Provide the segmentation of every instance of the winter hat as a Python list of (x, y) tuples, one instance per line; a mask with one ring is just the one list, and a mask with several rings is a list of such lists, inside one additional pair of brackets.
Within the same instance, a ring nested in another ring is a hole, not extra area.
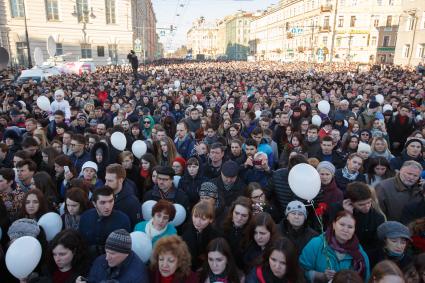
[(239, 169), (239, 165), (235, 161), (229, 160), (222, 165), (221, 173), (222, 172), (224, 176), (229, 177), (235, 177), (238, 175)]
[(160, 175), (158, 174), (170, 176), (172, 178), (174, 177), (175, 173), (175, 171), (169, 166), (159, 166), (156, 170), (157, 174)]
[(85, 168), (91, 168), (95, 170), (96, 172), (98, 171), (98, 167), (96, 163), (92, 161), (86, 161), (83, 165), (81, 171), (82, 172), (83, 172)]
[(358, 153), (364, 151), (370, 153), (371, 153), (371, 146), (368, 144), (363, 142), (359, 142), (357, 151)]
[(56, 97), (58, 95), (64, 96), (65, 95), (63, 90), (61, 89), (59, 89), (55, 91), (54, 96)]
[(108, 236), (108, 237), (105, 244), (105, 249), (115, 251), (120, 253), (129, 254), (131, 253), (132, 242), (130, 234), (125, 230), (123, 229), (119, 229), (114, 231)]
[(379, 103), (375, 101), (371, 101), (369, 104), (368, 108), (370, 109), (374, 109), (380, 106), (380, 105)]
[(173, 162), (178, 162), (184, 169), (186, 166), (186, 160), (182, 157), (179, 156), (175, 158)]
[(285, 216), (292, 212), (300, 212), (305, 216), (303, 217), (307, 218), (307, 213), (305, 205), (301, 202), (297, 200), (293, 201), (292, 201), (289, 203), (288, 204), (285, 211)]
[(387, 238), (393, 239), (394, 238), (404, 238), (410, 240), (411, 234), (408, 227), (407, 227), (399, 222), (395, 221), (389, 221), (382, 223), (377, 229), (377, 234), (379, 239), (383, 240)]
[(202, 197), (204, 196), (209, 197), (216, 199), (218, 198), (218, 189), (217, 185), (211, 182), (204, 182), (203, 184), (202, 182), (199, 192), (199, 196)]
[(405, 144), (405, 148), (407, 148), (407, 146), (414, 142), (418, 142), (422, 147), (423, 148), (424, 146), (423, 141), (421, 139), (415, 138), (411, 138), (407, 140)]
[(30, 236), (35, 238), (39, 235), (40, 231), (40, 228), (38, 224), (35, 220), (26, 218), (22, 218), (17, 220), (13, 222), (8, 231), (8, 235), (10, 239), (10, 240), (14, 240), (24, 236)]
[(388, 112), (386, 111), (391, 111), (392, 112), (393, 111), (393, 107), (389, 104), (385, 104), (383, 107), (383, 113)]
[(335, 167), (331, 162), (327, 161), (323, 161), (321, 162), (317, 165), (316, 169), (318, 172), (322, 169), (325, 169), (329, 171), (333, 176), (335, 173), (336, 169)]

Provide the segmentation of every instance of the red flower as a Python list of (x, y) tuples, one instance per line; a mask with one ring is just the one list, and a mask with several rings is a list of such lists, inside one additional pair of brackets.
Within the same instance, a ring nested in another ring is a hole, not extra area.
[(317, 215), (317, 216), (321, 217), (326, 211), (328, 207), (329, 206), (325, 203), (319, 203), (316, 209), (315, 210), (315, 211)]

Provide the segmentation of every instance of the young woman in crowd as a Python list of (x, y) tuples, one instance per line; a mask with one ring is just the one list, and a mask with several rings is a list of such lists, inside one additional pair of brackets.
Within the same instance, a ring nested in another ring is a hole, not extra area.
[(191, 202), (191, 207), (196, 204), (199, 200), (199, 191), (201, 184), (208, 180), (204, 175), (203, 177), (202, 171), (200, 165), (200, 161), (196, 157), (192, 157), (186, 161), (186, 168), (183, 177), (180, 179), (178, 188), (186, 192), (189, 198), (190, 204)]
[(373, 158), (382, 157), (389, 161), (394, 157), (391, 153), (388, 147), (388, 143), (387, 140), (382, 137), (376, 137), (372, 139), (371, 148), (372, 152), (369, 158)]
[(298, 254), (296, 249), (292, 242), (285, 238), (276, 238), (267, 249), (264, 254), (263, 259), (261, 264), (254, 267), (249, 273), (246, 278), (246, 283), (271, 283), (288, 282), (301, 283), (305, 282), (302, 271), (298, 262)]
[(207, 253), (207, 260), (204, 264), (203, 268), (200, 272), (200, 282), (203, 283), (226, 282), (229, 283), (241, 283), (245, 282), (243, 273), (237, 268), (236, 264), (229, 245), (224, 238), (219, 237), (210, 241), (206, 249)]
[(333, 203), (337, 203), (342, 204), (343, 199), (343, 195), (342, 191), (338, 187), (334, 177), (336, 169), (334, 165), (330, 162), (326, 161), (322, 161), (317, 165), (316, 169), (320, 176), (321, 184), (321, 188), (318, 195), (315, 199), (316, 203), (324, 202), (329, 206), (333, 204)]
[(178, 176), (183, 176), (184, 173), (186, 168), (186, 160), (183, 158), (179, 156), (178, 156), (173, 160), (172, 164), (172, 167), (175, 172), (175, 175)]
[(34, 174), (33, 179), (34, 183), (33, 187), (40, 190), (43, 194), (48, 204), (48, 210), (49, 210), (53, 211), (57, 209), (59, 204), (59, 199), (55, 184), (52, 179), (50, 175), (46, 172), (45, 171), (41, 171)]
[(197, 274), (191, 270), (191, 255), (186, 244), (179, 236), (175, 235), (159, 239), (154, 247), (150, 261), (151, 271), (150, 278), (150, 282), (155, 283), (162, 283), (166, 282), (175, 283), (197, 283), (199, 282)]
[(352, 214), (346, 211), (339, 211), (336, 215), (332, 223), (325, 233), (314, 238), (304, 247), (299, 259), (301, 266), (305, 272), (305, 276), (309, 282), (327, 282), (333, 278), (336, 272), (345, 269), (351, 269), (359, 273), (364, 280), (368, 280), (370, 276), (370, 269), (369, 258), (359, 243), (355, 233), (355, 220)]
[[(78, 174), (70, 158), (63, 154), (57, 157), (56, 156), (54, 170), (55, 168), (55, 174), (57, 187), (57, 191), (61, 201), (65, 197), (66, 191), (70, 184), (70, 181), (74, 178), (78, 176)], [(67, 170), (64, 169), (67, 168)]]
[(92, 161), (88, 161), (83, 164), (81, 172), (81, 179), (82, 179), (89, 184), (95, 188), (95, 189), (104, 186), (104, 182), (97, 177), (98, 167), (96, 163)]
[(172, 167), (172, 163), (178, 155), (177, 150), (172, 139), (169, 137), (165, 137), (160, 140), (160, 148), (159, 146), (158, 151), (157, 160), (159, 165), (164, 166), (168, 166)]
[(253, 216), (249, 228), (248, 233), (245, 237), (243, 247), (243, 256), (244, 270), (247, 271), (258, 264), (258, 262), (264, 254), (264, 251), (271, 245), (278, 235), (278, 231), (275, 223), (269, 213), (262, 212)]
[(175, 218), (176, 210), (173, 204), (165, 200), (159, 200), (152, 208), (152, 218), (148, 221), (143, 221), (139, 223), (135, 226), (134, 231), (140, 231), (145, 233), (151, 240), (153, 246), (160, 238), (164, 237), (177, 234), (175, 227), (169, 223)]
[(157, 167), (157, 163), (155, 157), (150, 153), (145, 153), (140, 159), (140, 164), (141, 162), (140, 169), (140, 174), (141, 178), (143, 181), (143, 185), (141, 188), (143, 192), (145, 192), (153, 187), (152, 178), (153, 170), (156, 165)]
[(358, 136), (355, 135), (347, 137), (347, 138), (343, 144), (341, 150), (342, 148), (342, 154), (344, 157), (348, 157), (350, 154), (358, 152), (357, 151), (360, 140)]
[(280, 214), (276, 208), (267, 200), (265, 195), (265, 191), (262, 189), (260, 184), (256, 182), (250, 182), (247, 187), (245, 191), (245, 196), (251, 199), (252, 203), (252, 210), (254, 215), (262, 212), (266, 212), (270, 214), (274, 220), (276, 222), (280, 220)]
[(192, 260), (192, 270), (197, 271), (202, 265), (206, 259), (206, 247), (209, 242), (215, 238), (219, 237), (219, 232), (214, 228), (212, 224), (215, 218), (215, 210), (211, 203), (207, 201), (200, 201), (193, 207), (191, 216), (191, 220), (184, 229), (182, 233), (182, 238), (186, 243), (188, 245)]
[(369, 163), (369, 167), (366, 173), (365, 172), (366, 183), (370, 185), (371, 187), (375, 187), (377, 184), (383, 180), (387, 179), (394, 176), (394, 172), (391, 170), (389, 161), (386, 158), (382, 157), (375, 157), (377, 158), (372, 158)]
[(19, 214), (21, 218), (26, 218), (33, 219), (37, 221), (39, 220), (41, 216), (48, 212), (48, 204), (46, 199), (43, 193), (38, 189), (33, 188), (29, 190), (24, 196), (22, 200), (21, 210)]
[(73, 187), (67, 190), (64, 204), (64, 214), (62, 215), (63, 225), (64, 229), (71, 229), (78, 230), (80, 218), (81, 214), (85, 211), (91, 207), (89, 202), (87, 193), (82, 189), (78, 187)]
[(385, 283), (389, 282), (396, 283), (403, 283), (405, 282), (403, 273), (397, 265), (391, 261), (387, 260), (384, 260), (375, 265), (371, 273), (371, 276), (369, 280), (369, 283)]
[[(122, 165), (126, 171), (126, 178), (132, 181), (136, 186), (139, 190), (142, 187), (143, 181), (140, 175), (140, 168), (138, 160), (135, 160), (135, 158), (132, 152), (128, 151), (124, 151), (119, 154), (118, 159), (118, 163)], [(144, 190), (140, 190), (142, 191), (137, 192), (138, 195), (143, 195)]]

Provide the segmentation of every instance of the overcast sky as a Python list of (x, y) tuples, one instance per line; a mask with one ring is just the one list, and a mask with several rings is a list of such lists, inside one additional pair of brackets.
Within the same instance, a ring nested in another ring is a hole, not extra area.
[[(207, 21), (212, 21), (234, 13), (239, 10), (249, 11), (253, 12), (257, 10), (262, 10), (268, 7), (268, 6), (279, 2), (278, 0), (152, 0), (157, 20), (157, 31), (160, 36), (160, 41), (163, 43), (166, 50), (175, 49), (186, 43), (186, 34), (195, 19), (204, 16)], [(170, 24), (178, 28), (171, 37), (169, 34)], [(161, 36), (161, 28), (165, 28), (169, 30), (163, 31)], [(162, 34), (165, 32), (165, 36)]]

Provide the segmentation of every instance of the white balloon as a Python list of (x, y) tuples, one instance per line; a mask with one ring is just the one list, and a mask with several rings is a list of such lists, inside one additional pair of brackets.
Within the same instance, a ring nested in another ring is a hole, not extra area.
[(134, 253), (145, 263), (149, 260), (150, 257), (152, 252), (152, 242), (150, 238), (143, 232), (137, 231), (133, 231), (135, 232), (130, 233), (131, 240), (132, 242), (132, 246), (131, 248)]
[(143, 219), (148, 221), (149, 220), (152, 218), (152, 209), (153, 207), (157, 202), (153, 200), (148, 200), (142, 204), (142, 213)]
[(176, 175), (173, 177), (173, 183), (176, 189), (178, 187), (181, 177), (182, 176)]
[(376, 101), (381, 105), (384, 103), (384, 96), (381, 94), (379, 94), (375, 96)]
[(163, 92), (166, 96), (167, 95), (169, 94), (169, 90), (168, 89), (164, 89)]
[(261, 115), (262, 111), (258, 110), (256, 112), (255, 110), (256, 119), (259, 119)]
[(8, 249), (6, 255), (5, 259), (7, 268), (12, 275), (18, 279), (22, 279), (28, 277), (33, 271), (40, 261), (42, 252), (42, 248), (39, 242), (36, 238), (29, 236), (24, 236), (15, 240)]
[(178, 204), (174, 204), (176, 211), (175, 217), (174, 217), (173, 221), (170, 222), (170, 224), (176, 227), (180, 225), (185, 221), (186, 217), (186, 211), (184, 207), (182, 205)]
[(132, 151), (135, 156), (139, 159), (145, 154), (147, 150), (147, 146), (145, 142), (141, 140), (136, 140), (132, 145)]
[(329, 113), (330, 109), (330, 105), (328, 101), (324, 100), (323, 100), (318, 103), (318, 108), (320, 112), (326, 115)]
[(347, 127), (348, 129), (349, 124), (347, 120), (344, 120), (344, 127)]
[(313, 124), (320, 127), (322, 123), (322, 120), (320, 116), (318, 115), (314, 115), (312, 118), (312, 124)]
[(38, 223), (43, 229), (46, 235), (47, 242), (48, 241), (50, 241), (62, 230), (63, 224), (62, 220), (59, 214), (52, 212), (50, 212), (45, 214), (39, 219)]
[(51, 108), (50, 101), (46, 96), (39, 96), (37, 99), (37, 105), (41, 110), (46, 111), (50, 111)]
[(296, 165), (290, 170), (288, 178), (289, 185), (294, 194), (303, 199), (310, 201), (314, 199), (320, 191), (321, 185), (320, 175), (314, 167), (306, 163), (302, 163)]
[(114, 132), (111, 136), (111, 138), (110, 138), (112, 146), (118, 150), (123, 151), (126, 147), (127, 141), (125, 135), (121, 132)]
[(175, 88), (179, 88), (181, 84), (179, 80), (175, 80), (177, 81), (174, 81), (174, 86)]

